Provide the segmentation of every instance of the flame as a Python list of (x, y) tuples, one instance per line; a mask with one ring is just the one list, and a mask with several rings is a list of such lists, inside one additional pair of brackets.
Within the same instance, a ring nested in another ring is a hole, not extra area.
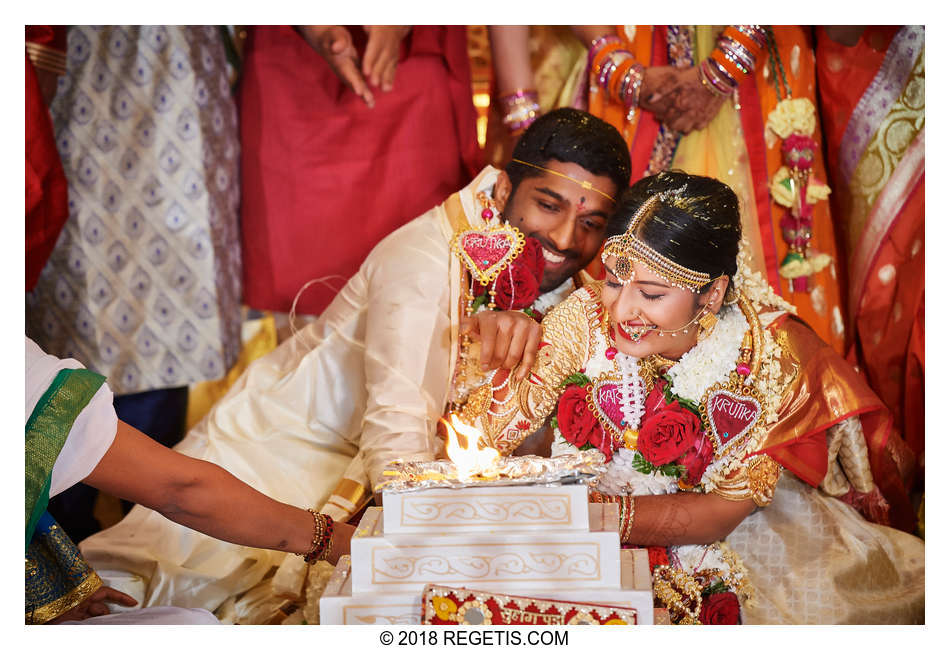
[(490, 446), (479, 449), (477, 443), (482, 434), (479, 430), (466, 424), (458, 418), (455, 413), (450, 413), (450, 423), (443, 418), (447, 433), (446, 452), (457, 468), (457, 476), (459, 480), (468, 480), (477, 475), (491, 476), (498, 473), (492, 470), (496, 465), (500, 455), (496, 449)]

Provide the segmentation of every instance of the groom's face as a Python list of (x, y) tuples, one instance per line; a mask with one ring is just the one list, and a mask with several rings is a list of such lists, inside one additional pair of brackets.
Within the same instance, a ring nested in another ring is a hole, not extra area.
[[(604, 240), (608, 217), (614, 209), (614, 204), (607, 196), (614, 197), (618, 189), (607, 176), (595, 176), (577, 164), (550, 160), (544, 165), (548, 169), (570, 177), (566, 178), (549, 172), (523, 178), (515, 191), (510, 193), (511, 185), (506, 173), (502, 172), (496, 185), (495, 199), (507, 221), (525, 234), (538, 240), (542, 247), (545, 265), (541, 291), (546, 292), (557, 287), (588, 264), (598, 252)], [(589, 182), (594, 189), (586, 189), (576, 181)]]

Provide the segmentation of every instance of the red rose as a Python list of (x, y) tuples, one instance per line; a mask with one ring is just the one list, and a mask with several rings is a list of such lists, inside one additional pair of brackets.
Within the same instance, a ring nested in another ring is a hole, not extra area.
[(604, 454), (608, 463), (612, 458), (614, 443), (613, 436), (598, 422), (598, 426), (587, 441)]
[(700, 622), (705, 625), (734, 625), (739, 624), (740, 608), (737, 596), (731, 592), (711, 594), (703, 600), (700, 616)]
[(709, 439), (706, 435), (700, 435), (696, 440), (693, 446), (687, 450), (680, 461), (687, 471), (684, 478), (687, 483), (694, 485), (698, 484), (705, 470), (712, 460), (714, 453), (713, 446)]
[(669, 565), (670, 562), (666, 547), (660, 546), (649, 546), (647, 547), (649, 562), (649, 567), (651, 571), (657, 566), (665, 565)]
[(663, 389), (666, 383), (662, 378), (656, 382), (652, 391), (647, 396), (645, 400), (643, 419), (651, 418), (658, 411), (666, 406), (666, 401)]
[(538, 240), (531, 237), (526, 237), (524, 249), (521, 254), (516, 258), (516, 262), (526, 265), (533, 274), (539, 283), (542, 281), (544, 272), (545, 262), (542, 252), (542, 246)]
[(563, 437), (570, 443), (579, 448), (590, 441), (597, 429), (601, 429), (601, 425), (588, 407), (586, 400), (587, 391), (582, 387), (575, 385), (571, 385), (565, 391), (559, 400), (557, 413), (558, 427)]
[(664, 465), (677, 459), (695, 444), (697, 437), (701, 435), (699, 418), (691, 412), (684, 408), (677, 402), (672, 402), (643, 422), (637, 444), (639, 450), (645, 459), (656, 466)]
[(540, 292), (540, 283), (531, 269), (526, 265), (516, 261), (499, 274), (496, 284), (496, 290), (495, 303), (497, 307), (507, 310), (520, 310), (530, 306), (537, 298)]

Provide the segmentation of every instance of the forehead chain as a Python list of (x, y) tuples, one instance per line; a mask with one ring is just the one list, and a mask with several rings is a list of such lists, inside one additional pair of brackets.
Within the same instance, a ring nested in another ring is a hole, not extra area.
[(585, 189), (595, 192), (605, 197), (613, 203), (617, 203), (613, 197), (597, 188), (589, 181), (585, 180), (579, 180), (568, 175), (555, 170), (533, 164), (513, 157), (512, 162), (520, 164), (540, 170), (544, 172), (564, 178), (574, 183), (579, 185)]

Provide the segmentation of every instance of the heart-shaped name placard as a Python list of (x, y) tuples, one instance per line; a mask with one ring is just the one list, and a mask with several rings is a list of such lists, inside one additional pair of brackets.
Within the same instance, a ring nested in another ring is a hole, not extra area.
[(753, 429), (763, 416), (763, 408), (753, 388), (742, 386), (725, 386), (715, 385), (704, 396), (700, 409), (706, 423), (717, 459), (722, 456), (740, 441)]
[(615, 378), (608, 376), (595, 379), (588, 387), (588, 406), (604, 427), (611, 432), (615, 440), (622, 440), (625, 427), (622, 423), (625, 418), (620, 403), (620, 391), (619, 384)]
[(476, 280), (483, 285), (491, 283), (508, 264), (521, 253), (524, 247), (524, 235), (517, 229), (507, 224), (503, 224), (482, 229), (460, 231), (453, 240), (452, 249)]

